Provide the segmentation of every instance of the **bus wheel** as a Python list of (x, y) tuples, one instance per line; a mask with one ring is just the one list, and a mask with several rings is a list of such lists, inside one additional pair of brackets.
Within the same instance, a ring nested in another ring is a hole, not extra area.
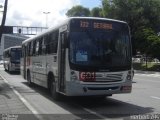
[(54, 100), (60, 100), (60, 95), (61, 94), (57, 93), (56, 88), (56, 82), (52, 79), (51, 78), (50, 91), (51, 95)]
[(27, 72), (27, 79), (29, 86), (32, 86), (33, 84), (31, 81), (31, 79), (30, 72)]
[(107, 95), (97, 96), (93, 99), (98, 101), (101, 100), (99, 101), (104, 100), (109, 97), (113, 95), (111, 94), (109, 95)]
[(11, 73), (10, 68), (8, 65), (8, 72)]

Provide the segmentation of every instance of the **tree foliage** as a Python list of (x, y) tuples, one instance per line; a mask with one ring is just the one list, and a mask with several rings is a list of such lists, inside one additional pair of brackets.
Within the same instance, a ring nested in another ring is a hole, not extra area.
[[(129, 25), (131, 29), (132, 40), (134, 45), (133, 47), (133, 51), (136, 51), (137, 49), (144, 53), (149, 54), (150, 47), (152, 47), (152, 52), (153, 48), (157, 48), (156, 42), (158, 44), (159, 42), (157, 34), (160, 30), (159, 23), (160, 25), (160, 0), (112, 0), (112, 3), (111, 0), (102, 0), (102, 8), (103, 16), (106, 17), (122, 20), (127, 22)], [(154, 54), (152, 53), (150, 53), (150, 54)], [(154, 36), (153, 34), (154, 32)]]
[(96, 7), (92, 9), (91, 12), (91, 16), (94, 17), (102, 17), (102, 9), (98, 7)]
[(148, 55), (155, 57), (160, 57), (160, 37), (150, 28), (140, 27), (142, 28), (140, 28), (136, 31), (135, 38), (137, 40), (137, 44), (136, 44), (138, 52), (139, 50), (140, 52), (145, 54)]
[(68, 10), (66, 14), (68, 17), (74, 17), (77, 16), (75, 17), (79, 16), (83, 16), (87, 17), (90, 16), (90, 10), (89, 9), (79, 5), (77, 6), (75, 6)]
[(160, 21), (160, 1), (158, 0), (113, 0), (110, 2), (111, 0), (102, 0), (103, 15), (106, 17), (122, 20), (128, 22), (131, 27), (133, 31), (133, 32), (139, 28), (139, 26), (147, 26), (152, 28), (157, 31), (158, 29), (157, 27)]

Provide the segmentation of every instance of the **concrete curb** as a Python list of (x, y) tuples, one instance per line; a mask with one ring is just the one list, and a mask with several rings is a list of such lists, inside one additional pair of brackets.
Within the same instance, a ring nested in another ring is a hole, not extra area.
[(149, 74), (160, 74), (160, 72), (148, 71), (135, 70), (134, 71), (136, 75), (136, 73)]

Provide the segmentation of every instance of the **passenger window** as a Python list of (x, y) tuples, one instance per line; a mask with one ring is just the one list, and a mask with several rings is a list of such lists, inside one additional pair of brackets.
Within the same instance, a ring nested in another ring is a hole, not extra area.
[(39, 49), (39, 40), (36, 40), (36, 55), (38, 55)]
[(27, 46), (27, 56), (30, 56), (31, 46), (31, 42), (29, 42)]
[(45, 52), (46, 54), (50, 54), (50, 47), (49, 43), (50, 45), (50, 40), (49, 35), (48, 35), (44, 36), (44, 37), (46, 49)]
[(38, 54), (41, 55), (42, 55), (42, 38), (40, 38), (39, 41), (39, 47)]
[(31, 45), (30, 52), (30, 56), (33, 56), (33, 41), (29, 44)]
[(33, 56), (37, 55), (36, 54), (36, 41), (34, 39), (33, 44)]
[(58, 39), (58, 33), (60, 32), (57, 31), (55, 31), (49, 34), (49, 47), (48, 45), (49, 51), (48, 50), (49, 55), (51, 53), (57, 53)]
[(44, 36), (42, 39), (42, 53), (43, 55), (46, 54), (46, 46), (45, 42), (46, 40)]
[(54, 31), (49, 34), (45, 36), (44, 37), (42, 43), (42, 51), (44, 55), (44, 53), (48, 54), (57, 53), (58, 40), (58, 36), (59, 32), (58, 30), (56, 31)]

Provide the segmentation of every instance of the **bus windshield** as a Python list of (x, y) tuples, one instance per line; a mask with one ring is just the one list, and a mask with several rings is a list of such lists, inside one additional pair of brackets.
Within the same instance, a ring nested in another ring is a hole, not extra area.
[(70, 60), (71, 64), (77, 65), (85, 67), (89, 67), (89, 66), (93, 67), (97, 67), (101, 69), (107, 69), (117, 67), (121, 67), (130, 66), (131, 62), (131, 48), (129, 35), (128, 28), (125, 32), (125, 30), (113, 30), (97, 31), (99, 30), (93, 31), (86, 30), (82, 31), (72, 31), (70, 34), (70, 47), (69, 45), (70, 51)]
[(11, 49), (11, 61), (18, 62), (20, 62), (21, 53), (21, 49), (17, 49), (13, 48), (15, 49)]

